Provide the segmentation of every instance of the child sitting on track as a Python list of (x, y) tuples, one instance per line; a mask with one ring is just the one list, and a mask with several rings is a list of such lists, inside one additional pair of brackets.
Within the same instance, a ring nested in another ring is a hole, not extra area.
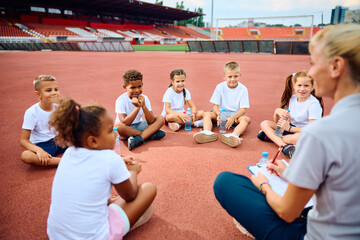
[[(309, 123), (322, 117), (323, 111), (323, 103), (322, 98), (314, 96), (315, 89), (314, 88), (314, 80), (307, 76), (307, 71), (300, 71), (294, 75), (294, 81), (292, 81), (292, 75), (289, 75), (286, 79), (285, 88), (281, 100), (280, 108), (277, 108), (274, 113), (274, 121), (266, 120), (261, 123), (261, 130), (258, 135), (258, 138), (263, 141), (272, 141), (279, 146), (284, 146), (282, 151), (287, 156), (291, 158), (295, 150), (295, 145), (299, 137), (301, 129)], [(274, 132), (278, 124), (284, 131), (282, 137), (276, 136)], [(286, 109), (290, 110), (290, 114), (287, 110)], [(293, 89), (294, 87), (294, 94), (293, 95)]]
[[(164, 137), (166, 133), (162, 130), (158, 130), (164, 125), (164, 118), (160, 116), (155, 117), (152, 112), (150, 101), (147, 96), (142, 94), (143, 76), (138, 70), (127, 70), (123, 76), (124, 85), (123, 88), (127, 91), (116, 100), (115, 112), (116, 110), (116, 121), (115, 126), (121, 137), (128, 138), (128, 148), (130, 150), (145, 143), (145, 140), (158, 140)], [(143, 113), (146, 121), (142, 121), (142, 117)]]
[(217, 85), (210, 101), (213, 105), (213, 112), (205, 112), (203, 119), (204, 130), (194, 134), (194, 140), (199, 143), (205, 143), (215, 141), (218, 139), (218, 135), (212, 131), (213, 123), (220, 122), (220, 109), (225, 109), (229, 114), (225, 127), (229, 129), (234, 126), (234, 131), (231, 133), (221, 135), (221, 141), (232, 148), (240, 145), (242, 139), (238, 137), (244, 132), (251, 121), (249, 117), (245, 115), (246, 109), (249, 108), (249, 104), (248, 91), (246, 87), (238, 81), (241, 75), (239, 65), (235, 62), (227, 62), (224, 67), (224, 77), (223, 75), (224, 82)]
[(21, 155), (20, 159), (25, 163), (40, 166), (55, 166), (59, 164), (61, 158), (56, 156), (64, 152), (66, 149), (56, 145), (54, 140), (55, 134), (53, 130), (49, 129), (49, 125), (48, 123), (51, 115), (55, 109), (59, 100), (59, 91), (56, 79), (50, 75), (39, 75), (33, 82), (35, 90), (35, 96), (39, 98), (39, 102), (35, 104), (26, 110), (23, 123), (20, 140), (20, 145), (26, 149)]
[(185, 125), (185, 121), (189, 118), (185, 113), (184, 105), (187, 103), (191, 109), (192, 115), (192, 125), (196, 127), (202, 127), (203, 125), (202, 121), (203, 111), (201, 110), (197, 111), (196, 107), (194, 103), (191, 98), (190, 92), (185, 88), (186, 78), (186, 73), (181, 69), (174, 69), (170, 74), (171, 83), (169, 87), (165, 93), (163, 97), (164, 107), (161, 115), (165, 118), (165, 120), (168, 124), (169, 128), (174, 131), (178, 131), (180, 127)]
[[(82, 107), (72, 99), (64, 99), (51, 117), (50, 126), (54, 127), (58, 134), (57, 138), (59, 144), (68, 146), (58, 167), (53, 181), (50, 210), (47, 223), (47, 233), (50, 239), (121, 239), (131, 228), (133, 229), (150, 219), (152, 212), (151, 204), (156, 196), (156, 187), (151, 183), (137, 184), (137, 176), (141, 170), (141, 164), (134, 162), (126, 162), (113, 150), (115, 145), (116, 133), (113, 129), (113, 119), (103, 107), (99, 106)], [(120, 197), (113, 199), (109, 199), (113, 185)]]

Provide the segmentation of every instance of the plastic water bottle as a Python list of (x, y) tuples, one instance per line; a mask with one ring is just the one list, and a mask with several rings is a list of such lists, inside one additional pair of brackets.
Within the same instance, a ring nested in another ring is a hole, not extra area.
[(262, 156), (261, 159), (260, 159), (258, 164), (264, 164), (268, 162), (269, 160), (268, 156), (268, 152), (262, 152)]
[[(284, 130), (278, 125), (277, 126), (275, 130), (274, 134), (279, 137), (282, 137), (283, 135)], [(290, 114), (290, 110), (288, 109), (287, 110)], [(279, 125), (279, 122), (278, 123)]]
[(227, 130), (225, 126), (227, 121), (226, 118), (227, 118), (226, 114), (226, 110), (224, 109), (222, 109), (220, 113), (220, 124), (219, 129), (220, 133), (226, 133)]
[(119, 154), (120, 156), (121, 154), (121, 149), (120, 140), (120, 136), (118, 132), (117, 133), (117, 128), (113, 128), (113, 129), (116, 133), (116, 137), (115, 148), (114, 147), (115, 152)]
[(185, 129), (186, 131), (190, 131), (191, 129), (192, 117), (192, 113), (190, 108), (188, 108), (186, 112), (186, 114), (189, 118), (189, 119), (185, 121)]

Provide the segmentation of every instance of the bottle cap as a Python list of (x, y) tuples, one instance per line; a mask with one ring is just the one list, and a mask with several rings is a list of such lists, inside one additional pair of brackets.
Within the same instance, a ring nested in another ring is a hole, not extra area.
[(116, 131), (117, 131), (117, 128), (114, 127), (113, 130)]
[(222, 112), (225, 112), (227, 110), (225, 109), (221, 109)]
[(262, 152), (262, 156), (264, 157), (268, 157), (268, 152)]
[(290, 110), (288, 109), (287, 110), (290, 114)]

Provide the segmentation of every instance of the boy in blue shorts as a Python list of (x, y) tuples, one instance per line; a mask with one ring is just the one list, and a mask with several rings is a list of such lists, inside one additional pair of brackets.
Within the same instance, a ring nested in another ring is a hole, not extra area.
[(53, 129), (49, 129), (49, 124), (48, 124), (51, 115), (55, 109), (59, 100), (59, 92), (56, 80), (52, 75), (39, 75), (33, 82), (35, 90), (35, 96), (39, 98), (39, 102), (35, 104), (26, 110), (23, 123), (20, 140), (20, 145), (26, 149), (21, 155), (20, 159), (25, 163), (40, 166), (55, 166), (59, 164), (61, 158), (57, 157), (56, 156), (64, 152), (66, 148), (63, 148), (55, 144), (55, 133)]
[(233, 147), (240, 145), (242, 139), (239, 136), (244, 132), (251, 121), (250, 118), (245, 115), (246, 109), (249, 108), (249, 102), (248, 91), (246, 87), (238, 81), (241, 75), (239, 65), (235, 62), (227, 62), (224, 67), (224, 73), (223, 78), (225, 81), (217, 85), (210, 101), (213, 105), (213, 111), (204, 113), (203, 122), (203, 130), (193, 135), (194, 140), (198, 143), (204, 143), (216, 141), (218, 137), (217, 133), (212, 132), (213, 123), (219, 123), (220, 119), (220, 109), (225, 109), (228, 114), (227, 121), (225, 127), (229, 130), (233, 125), (234, 129), (232, 133), (224, 134), (221, 137), (221, 141), (228, 146)]
[[(115, 106), (116, 116), (115, 127), (122, 138), (128, 138), (128, 148), (130, 150), (145, 143), (145, 140), (159, 140), (165, 136), (165, 132), (159, 129), (164, 125), (165, 121), (162, 116), (155, 117), (152, 112), (150, 101), (147, 96), (142, 94), (143, 76), (138, 70), (127, 70), (123, 76), (123, 88), (127, 91), (117, 98)], [(141, 119), (143, 114), (145, 117), (145, 121)]]

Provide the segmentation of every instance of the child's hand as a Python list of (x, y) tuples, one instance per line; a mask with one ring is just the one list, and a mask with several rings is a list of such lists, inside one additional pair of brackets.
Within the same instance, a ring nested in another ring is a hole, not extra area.
[(290, 123), (286, 120), (282, 118), (280, 120), (279, 118), (278, 125), (279, 127), (280, 125), (280, 128), (286, 131), (289, 130), (290, 126)]
[(133, 98), (132, 97), (131, 102), (135, 107), (141, 107), (140, 103), (138, 98)]
[(144, 107), (145, 105), (145, 98), (141, 95), (139, 95), (138, 98), (138, 100), (140, 107)]
[(218, 114), (216, 120), (217, 118), (217, 126), (221, 125), (220, 124), (221, 119), (220, 118), (220, 114)]
[(127, 164), (133, 164), (134, 162), (134, 161), (133, 157), (122, 157), (126, 165)]
[(46, 152), (42, 149), (41, 149), (37, 151), (36, 154), (42, 165), (47, 166), (49, 161), (52, 157), (49, 153)]
[(178, 117), (180, 118), (183, 123), (185, 123), (185, 121), (189, 119), (189, 116), (187, 114), (183, 113), (178, 113)]
[(195, 122), (196, 120), (196, 112), (193, 112), (192, 115), (192, 121)]
[(138, 174), (140, 173), (142, 169), (142, 165), (140, 163), (134, 162), (131, 164), (127, 164), (127, 167), (129, 171), (134, 171)]
[(227, 121), (225, 126), (227, 130), (228, 129), (232, 127), (231, 126), (234, 124), (235, 120), (233, 116), (231, 116), (226, 119)]

